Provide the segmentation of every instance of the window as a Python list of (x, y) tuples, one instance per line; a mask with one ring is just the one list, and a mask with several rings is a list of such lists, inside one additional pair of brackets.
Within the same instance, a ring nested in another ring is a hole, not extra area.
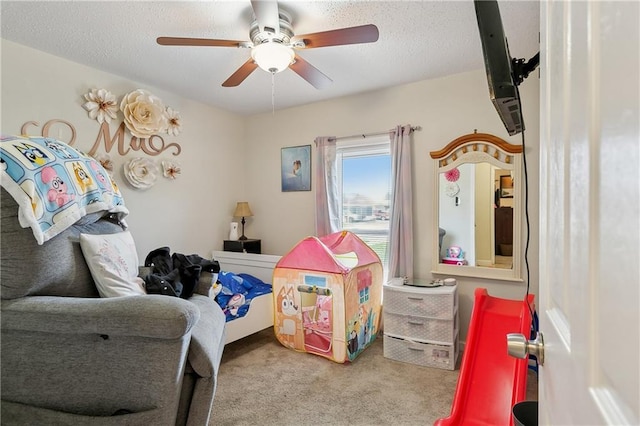
[(342, 229), (349, 230), (358, 236), (378, 254), (386, 272), (388, 265), (388, 256), (391, 183), (391, 169), (390, 142), (388, 134), (380, 137), (363, 140), (339, 140), (336, 146), (339, 195), (340, 201), (340, 215), (342, 222)]

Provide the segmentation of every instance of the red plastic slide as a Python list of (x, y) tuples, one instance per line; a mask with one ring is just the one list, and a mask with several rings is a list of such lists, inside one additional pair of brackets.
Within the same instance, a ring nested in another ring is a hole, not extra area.
[[(508, 355), (506, 335), (510, 333), (521, 333), (529, 338), (531, 327), (531, 314), (526, 302), (498, 298), (489, 296), (485, 288), (477, 288), (475, 292), (475, 300), (458, 380), (450, 416), (436, 421), (433, 426), (463, 425), (468, 426), (490, 426), (513, 425), (512, 408), (516, 403), (525, 400), (528, 360), (515, 358)], [(529, 294), (528, 299), (533, 310), (534, 296)]]

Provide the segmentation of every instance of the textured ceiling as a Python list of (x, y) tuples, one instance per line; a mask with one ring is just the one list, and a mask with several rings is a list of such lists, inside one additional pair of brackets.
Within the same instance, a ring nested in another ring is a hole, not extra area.
[[(225, 88), (220, 85), (250, 57), (250, 50), (225, 47), (174, 47), (156, 45), (156, 37), (161, 36), (249, 40), (249, 27), (253, 15), (249, 0), (219, 1), (125, 1), (1, 1), (1, 37), (6, 39), (145, 84), (161, 88), (222, 109), (246, 115), (272, 110), (272, 77), (258, 68), (237, 88)], [(328, 88), (317, 90), (292, 71), (287, 70), (275, 75), (275, 108), (280, 109), (371, 90), (483, 68), (482, 52), (472, 0), (448, 1), (283, 1), (278, 6), (291, 14), (295, 34), (304, 34), (366, 24), (376, 24), (381, 35), (376, 43), (301, 50), (297, 53), (333, 80)], [(498, 2), (512, 57), (528, 59), (538, 51), (539, 5), (537, 1), (503, 1)]]

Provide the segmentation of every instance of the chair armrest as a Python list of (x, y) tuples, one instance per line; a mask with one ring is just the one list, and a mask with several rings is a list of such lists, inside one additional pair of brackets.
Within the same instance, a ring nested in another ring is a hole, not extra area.
[(109, 298), (78, 298), (47, 296), (35, 296), (1, 301), (2, 330), (18, 330), (51, 333), (80, 334), (96, 334), (144, 337), (166, 339), (177, 339), (190, 332), (201, 316), (197, 306), (188, 301), (174, 297), (158, 295), (146, 295)]
[(192, 339), (190, 343), (189, 360), (192, 367), (197, 374), (202, 377), (215, 377), (220, 363), (223, 351), (226, 333), (226, 317), (217, 303), (210, 298), (200, 295), (193, 295), (190, 300), (198, 307), (201, 313), (200, 321), (193, 327)]

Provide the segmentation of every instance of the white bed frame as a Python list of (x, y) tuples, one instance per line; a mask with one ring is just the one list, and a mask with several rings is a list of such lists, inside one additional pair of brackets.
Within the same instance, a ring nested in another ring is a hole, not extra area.
[[(254, 276), (271, 285), (274, 267), (282, 256), (267, 255), (221, 251), (213, 251), (213, 259), (219, 262), (222, 271), (237, 273), (246, 273)], [(226, 323), (226, 339), (225, 344), (227, 344), (257, 332), (273, 326), (273, 297), (271, 293), (254, 298), (251, 302), (250, 308), (245, 316)]]

